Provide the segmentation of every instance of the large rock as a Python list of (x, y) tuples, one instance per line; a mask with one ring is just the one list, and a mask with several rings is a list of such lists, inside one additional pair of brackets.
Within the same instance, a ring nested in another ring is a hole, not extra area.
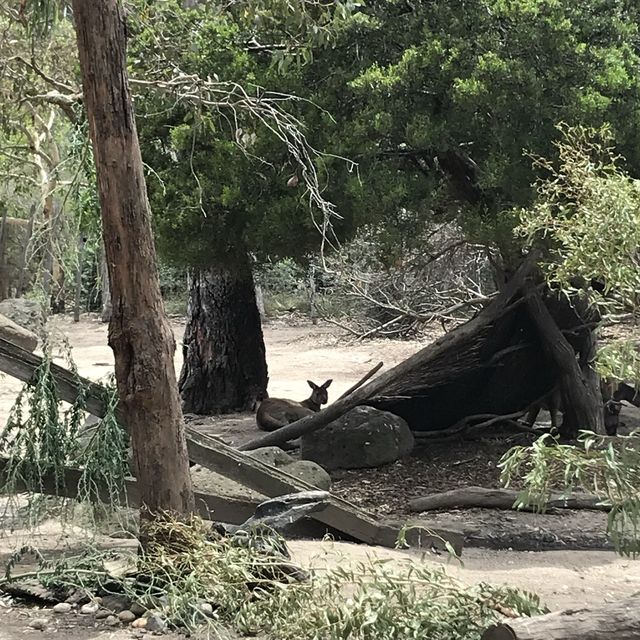
[(281, 449), (277, 447), (264, 447), (248, 452), (248, 455), (262, 462), (275, 467), (303, 481), (307, 482), (320, 489), (326, 490), (330, 490), (331, 486), (331, 479), (328, 473), (320, 466), (314, 462), (307, 460), (296, 460)]
[(20, 326), (38, 334), (42, 329), (43, 325), (42, 309), (38, 302), (24, 298), (9, 298), (0, 302), (0, 313), (8, 318)]
[(24, 328), (9, 318), (0, 314), (0, 337), (1, 337), (26, 350), (32, 352), (36, 349), (38, 342), (36, 334)]
[(378, 410), (371, 407), (361, 406), (354, 409), (322, 429), (301, 437), (301, 458), (314, 461), (327, 470), (367, 468), (380, 466), (395, 461), (411, 452), (414, 445), (414, 438), (406, 422), (401, 418), (391, 413)]

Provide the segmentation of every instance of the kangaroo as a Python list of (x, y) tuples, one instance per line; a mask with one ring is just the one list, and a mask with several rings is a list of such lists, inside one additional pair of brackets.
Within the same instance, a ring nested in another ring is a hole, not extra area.
[[(624, 390), (621, 384), (608, 380), (602, 379), (600, 385), (603, 400), (604, 410), (604, 424), (607, 435), (612, 436), (616, 435), (619, 422), (619, 416), (621, 409), (621, 400), (626, 399)], [(550, 412), (552, 429), (556, 429), (558, 425), (558, 412), (562, 411), (561, 396), (558, 386), (540, 401), (530, 407), (525, 420), (530, 428), (534, 424), (540, 410), (544, 409)]]
[(561, 395), (559, 389), (556, 387), (541, 400), (530, 407), (525, 420), (529, 427), (533, 426), (541, 410), (545, 409), (550, 412), (552, 430), (556, 431), (558, 424), (558, 413), (561, 409)]
[(310, 380), (306, 381), (312, 390), (310, 397), (302, 402), (297, 402), (289, 399), (267, 398), (261, 402), (256, 415), (256, 422), (259, 429), (271, 432), (320, 410), (322, 405), (328, 403), (328, 394), (327, 389), (332, 382), (331, 378), (319, 386)]

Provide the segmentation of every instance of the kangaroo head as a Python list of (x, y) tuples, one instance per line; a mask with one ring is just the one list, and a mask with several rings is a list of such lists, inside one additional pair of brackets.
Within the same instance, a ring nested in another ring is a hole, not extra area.
[(318, 385), (311, 381), (307, 380), (308, 385), (312, 388), (312, 393), (310, 399), (315, 405), (322, 406), (328, 402), (328, 395), (327, 388), (332, 384), (332, 379), (325, 381), (322, 385)]

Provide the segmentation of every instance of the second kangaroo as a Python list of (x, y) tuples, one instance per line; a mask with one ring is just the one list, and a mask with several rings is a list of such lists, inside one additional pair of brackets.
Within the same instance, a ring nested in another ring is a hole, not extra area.
[(274, 431), (286, 425), (319, 411), (323, 405), (328, 402), (328, 388), (332, 382), (331, 378), (319, 386), (310, 380), (306, 381), (312, 390), (310, 397), (301, 402), (278, 398), (267, 398), (261, 402), (256, 415), (256, 420), (258, 428), (264, 431)]

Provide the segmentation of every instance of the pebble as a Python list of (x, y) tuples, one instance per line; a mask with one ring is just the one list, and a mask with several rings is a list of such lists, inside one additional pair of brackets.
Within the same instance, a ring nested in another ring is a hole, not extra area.
[(121, 612), (120, 612), (118, 616), (119, 620), (124, 624), (128, 624), (134, 621), (136, 618), (135, 614), (129, 610), (125, 610)]
[(105, 619), (112, 615), (110, 611), (106, 609), (100, 609), (96, 614), (95, 616), (97, 620)]
[(65, 614), (70, 612), (72, 608), (71, 604), (67, 602), (63, 602), (56, 604), (52, 609), (54, 613), (59, 614)]
[(204, 603), (200, 603), (199, 607), (202, 613), (207, 616), (213, 616), (214, 610), (213, 612), (213, 608), (211, 604), (207, 602), (202, 602)]
[(33, 620), (29, 623), (29, 627), (30, 627), (37, 630), (45, 630), (47, 626), (47, 619), (37, 618)]
[(133, 621), (132, 625), (131, 626), (136, 629), (142, 629), (146, 628), (147, 624), (147, 619), (142, 617)]
[(166, 626), (165, 620), (160, 616), (156, 615), (152, 615), (147, 618), (146, 629), (152, 632), (160, 632), (164, 630)]
[(147, 610), (144, 606), (139, 603), (138, 603), (133, 602), (129, 608), (129, 610), (133, 613), (138, 617), (142, 616)]
[(114, 626), (120, 623), (117, 617), (113, 615), (109, 615), (105, 620), (105, 624), (110, 626)]
[(125, 596), (119, 595), (113, 594), (115, 595), (107, 595), (102, 598), (102, 606), (107, 609), (115, 613), (121, 612), (129, 608), (129, 600)]
[(86, 615), (95, 614), (99, 610), (100, 606), (99, 602), (94, 601), (83, 605), (80, 609), (80, 613)]

